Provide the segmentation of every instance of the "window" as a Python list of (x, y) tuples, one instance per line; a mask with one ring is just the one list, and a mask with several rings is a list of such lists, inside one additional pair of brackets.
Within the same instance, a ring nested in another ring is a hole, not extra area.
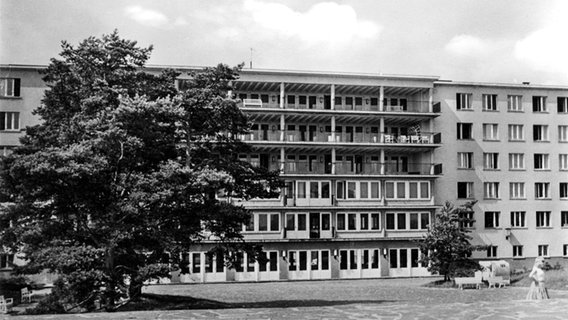
[(498, 247), (496, 246), (488, 246), (487, 249), (487, 257), (493, 257), (491, 258), (497, 257), (497, 251)]
[(568, 227), (568, 211), (561, 211), (561, 227)]
[(280, 215), (278, 214), (271, 214), (270, 217), (270, 231), (279, 231), (280, 227)]
[(497, 111), (497, 95), (495, 94), (484, 94), (482, 95), (483, 103), (483, 110), (488, 111)]
[(462, 199), (466, 199), (473, 198), (473, 182), (457, 182), (457, 198)]
[(526, 217), (526, 212), (524, 211), (513, 211), (510, 213), (511, 221), (511, 227), (521, 228), (525, 227), (526, 223), (525, 219)]
[(286, 214), (286, 230), (293, 231), (295, 230), (295, 214)]
[(560, 183), (559, 184), (559, 197), (562, 199), (568, 199), (568, 183), (566, 182), (562, 182)]
[(563, 255), (564, 257), (568, 257), (568, 244), (564, 244), (563, 247)]
[(500, 212), (496, 211), (486, 211), (485, 214), (485, 228), (498, 228), (500, 224), (499, 225)]
[(544, 182), (539, 182), (535, 183), (535, 198), (538, 199), (549, 199), (550, 197), (550, 183)]
[(568, 142), (568, 126), (566, 125), (559, 125), (558, 128), (558, 141), (561, 142)]
[(484, 153), (484, 169), (495, 170), (499, 169), (499, 154), (497, 153)]
[(356, 230), (356, 214), (348, 214), (347, 216), (348, 222), (347, 224), (348, 230)]
[(5, 97), (19, 97), (20, 95), (20, 79), (16, 78), (0, 78), (0, 96)]
[(568, 170), (568, 154), (559, 154), (559, 170)]
[(536, 227), (550, 227), (550, 216), (551, 212), (549, 211), (537, 211), (536, 214)]
[(560, 113), (568, 113), (568, 97), (557, 97), (557, 112)]
[(12, 131), (19, 130), (20, 128), (19, 119), (20, 113), (18, 112), (0, 112), (0, 131)]
[(388, 181), (385, 183), (386, 193), (385, 197), (388, 199), (429, 199), (430, 197), (429, 182), (423, 181), (416, 181), (398, 182)]
[(13, 264), (14, 256), (13, 254), (0, 254), (0, 269), (2, 269), (11, 268)]
[(522, 96), (518, 95), (509, 95), (508, 98), (508, 111), (519, 112), (519, 111), (523, 111), (522, 102)]
[(374, 230), (379, 230), (380, 228), (380, 214), (376, 213), (372, 214), (371, 215), (371, 229)]
[(457, 123), (457, 139), (461, 140), (465, 140), (472, 139), (472, 123)]
[(430, 221), (430, 217), (429, 213), (386, 213), (386, 230), (425, 230), (429, 228)]
[(471, 100), (472, 94), (464, 93), (457, 93), (456, 96), (456, 106), (457, 110), (470, 110), (472, 109), (472, 105)]
[(458, 152), (458, 168), (461, 169), (471, 169), (473, 168), (472, 163), (473, 165), (473, 153), (471, 152)]
[(533, 125), (533, 140), (538, 142), (539, 141), (549, 141), (548, 132), (548, 126), (546, 125)]
[(525, 169), (525, 165), (524, 154), (522, 153), (510, 153), (509, 156), (509, 169), (512, 170), (523, 170)]
[(268, 218), (267, 214), (259, 214), (258, 217), (258, 231), (268, 231)]
[(306, 214), (298, 214), (297, 217), (297, 225), (298, 231), (305, 231), (306, 229)]
[(549, 155), (547, 154), (534, 154), (534, 169), (537, 170), (546, 170), (550, 169), (549, 164)]
[(510, 199), (524, 199), (526, 198), (525, 193), (525, 184), (522, 182), (511, 182), (510, 185)]
[(538, 256), (543, 257), (547, 257), (548, 255), (548, 245), (538, 245)]
[(483, 139), (486, 140), (499, 140), (498, 128), (498, 124), (483, 124)]
[(521, 245), (513, 245), (513, 257), (523, 257), (523, 246)]
[(546, 101), (546, 97), (544, 96), (533, 96), (532, 99), (533, 108), (533, 112), (547, 112)]
[(509, 141), (524, 141), (524, 126), (519, 124), (509, 124), (508, 129)]
[(499, 182), (485, 182), (484, 185), (484, 198), (489, 199), (498, 199), (499, 197)]

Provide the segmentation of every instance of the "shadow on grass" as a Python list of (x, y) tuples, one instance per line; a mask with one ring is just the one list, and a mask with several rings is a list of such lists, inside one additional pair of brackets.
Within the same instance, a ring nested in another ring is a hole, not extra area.
[(299, 307), (318, 307), (333, 306), (353, 304), (378, 304), (396, 301), (392, 300), (320, 300), (315, 299), (311, 300), (280, 300), (270, 301), (248, 302), (228, 303), (214, 300), (193, 298), (185, 296), (169, 295), (145, 293), (140, 301), (130, 303), (119, 310), (120, 311), (151, 310), (171, 310), (194, 309), (219, 309), (242, 308), (276, 308)]

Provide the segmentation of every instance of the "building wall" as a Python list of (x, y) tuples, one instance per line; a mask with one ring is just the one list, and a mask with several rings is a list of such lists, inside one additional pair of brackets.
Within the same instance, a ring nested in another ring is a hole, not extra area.
[[(437, 182), (436, 194), (438, 199), (443, 199), (460, 204), (470, 199), (458, 199), (457, 182), (473, 182), (474, 190), (472, 198), (478, 200), (475, 210), (474, 241), (480, 244), (497, 246), (497, 257), (518, 260), (533, 258), (544, 253), (538, 251), (538, 245), (547, 245), (549, 257), (566, 257), (565, 247), (568, 243), (568, 225), (561, 225), (561, 211), (568, 211), (568, 199), (560, 197), (560, 183), (568, 183), (568, 171), (559, 167), (559, 154), (568, 154), (568, 145), (566, 141), (560, 141), (559, 126), (568, 125), (568, 113), (558, 113), (557, 108), (557, 97), (568, 97), (568, 88), (558, 88), (524, 85), (457, 84), (440, 82), (436, 84), (435, 93), (436, 100), (441, 102), (441, 116), (434, 120), (444, 139), (442, 146), (435, 154), (437, 161), (444, 161), (444, 174)], [(473, 139), (461, 140), (457, 139), (457, 126), (459, 122), (473, 124)], [(524, 169), (516, 170), (509, 168), (509, 153), (523, 153), (525, 160)], [(473, 152), (472, 169), (458, 169), (458, 152)], [(533, 125), (548, 125), (548, 141), (540, 142), (533, 140)], [(512, 142), (508, 132), (510, 124), (519, 124), (524, 126), (524, 140)], [(471, 93), (471, 110), (457, 110), (457, 93)], [(521, 199), (513, 199), (510, 194), (510, 182), (523, 182), (525, 187), (525, 196)], [(485, 197), (484, 182), (499, 182), (499, 195), (495, 200)], [(494, 141), (483, 138), (483, 124), (498, 124), (498, 138)], [(483, 94), (497, 95), (497, 111), (483, 111)], [(495, 211), (500, 213), (499, 227), (486, 227), (485, 211)], [(535, 195), (535, 183), (549, 183), (549, 198), (539, 200)], [(508, 111), (508, 95), (522, 96), (522, 111)], [(532, 96), (545, 96), (547, 112), (533, 112)], [(549, 169), (535, 169), (534, 154), (547, 154), (549, 158)], [(484, 153), (498, 153), (498, 169), (488, 169), (484, 162)], [(524, 227), (511, 225), (511, 214), (514, 210), (526, 212)], [(537, 211), (550, 211), (550, 225), (545, 227), (537, 227)], [(523, 246), (522, 256), (513, 257), (513, 246)], [(487, 252), (477, 252), (476, 258), (489, 258)], [(514, 262), (522, 266), (523, 261)]]

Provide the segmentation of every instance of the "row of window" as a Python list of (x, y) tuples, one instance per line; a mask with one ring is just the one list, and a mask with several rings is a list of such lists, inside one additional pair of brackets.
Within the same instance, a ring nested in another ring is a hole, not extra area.
[[(338, 106), (344, 105), (347, 106), (360, 106), (365, 105), (378, 106), (379, 102), (379, 98), (375, 97), (349, 96), (335, 96), (334, 104)], [(311, 108), (318, 104), (318, 96), (312, 95), (299, 95), (289, 94), (285, 96), (285, 104), (292, 105), (306, 105)], [(280, 101), (280, 95), (274, 94), (275, 95), (253, 93), (249, 94), (245, 93), (239, 93), (237, 98), (243, 101), (246, 99), (259, 99), (263, 104), (267, 104), (271, 102), (278, 105)], [(405, 111), (408, 104), (407, 98), (398, 98), (392, 97), (392, 98), (383, 98), (383, 105), (388, 106), (401, 106)], [(329, 103), (330, 96), (319, 96), (319, 103), (328, 105)]]
[[(520, 258), (524, 257), (524, 245), (513, 245), (512, 250), (512, 256), (515, 258)], [(537, 245), (538, 256), (547, 257), (549, 256), (549, 245), (544, 244), (542, 245)], [(487, 249), (487, 258), (493, 258), (498, 257), (498, 246), (489, 246)], [(568, 244), (563, 244), (563, 256), (568, 258)]]
[[(375, 231), (381, 229), (381, 217), (380, 213), (336, 213), (336, 227), (337, 231)], [(386, 230), (427, 230), (430, 223), (430, 214), (426, 212), (399, 212), (395, 213), (391, 212), (386, 212)], [(245, 231), (271, 232), (276, 232), (280, 231), (280, 213), (260, 213), (255, 215), (244, 228)], [(303, 213), (285, 213), (285, 229), (289, 231), (308, 231), (308, 217), (311, 214)], [(318, 219), (309, 226), (310, 230), (315, 229), (323, 231), (331, 231), (331, 213), (316, 213)]]
[[(483, 169), (496, 170), (501, 169), (500, 162), (500, 153), (483, 153)], [(525, 170), (525, 153), (509, 153), (508, 162), (509, 170)], [(460, 169), (474, 169), (473, 164), (474, 152), (457, 152), (457, 167)], [(548, 154), (535, 153), (533, 156), (533, 165), (535, 170), (550, 170), (550, 155)], [(568, 154), (559, 154), (559, 170), (568, 170)]]
[[(551, 187), (549, 182), (536, 182), (534, 185), (534, 199), (540, 200), (545, 199), (551, 199), (552, 197)], [(524, 182), (509, 182), (509, 199), (513, 200), (518, 199), (527, 199), (525, 184)], [(474, 198), (474, 182), (457, 182), (457, 198), (462, 199), (467, 199)], [(484, 182), (484, 199), (501, 199), (500, 186), (500, 182)], [(559, 185), (559, 194), (558, 192), (559, 199), (563, 199), (568, 200), (568, 182), (561, 182)]]
[[(490, 141), (500, 141), (499, 125), (494, 123), (483, 123), (482, 128), (483, 140)], [(508, 141), (525, 141), (525, 126), (522, 124), (508, 124)], [(538, 142), (550, 142), (549, 125), (532, 125), (533, 141)], [(457, 123), (457, 139), (462, 140), (469, 140), (473, 139), (473, 123)], [(568, 125), (558, 125), (558, 142), (568, 142)]]
[[(456, 110), (473, 110), (473, 105), (472, 101), (473, 93), (456, 93)], [(521, 95), (507, 95), (507, 110), (510, 112), (524, 112), (523, 100)], [(487, 111), (498, 111), (498, 94), (482, 94), (482, 110)], [(548, 105), (548, 97), (544, 96), (532, 96), (532, 112), (549, 112)], [(568, 113), (568, 97), (557, 97), (556, 104), (557, 102), (557, 113)]]
[[(484, 211), (484, 227), (489, 229), (494, 228), (501, 228), (501, 211)], [(510, 226), (513, 228), (527, 228), (527, 216), (526, 211), (510, 211)], [(551, 228), (551, 211), (536, 211), (535, 216), (535, 226), (538, 228)], [(568, 228), (568, 211), (561, 211), (560, 217), (561, 228)], [(468, 212), (467, 217), (473, 221), (474, 217), (473, 212)], [(469, 228), (473, 228), (473, 222), (466, 224), (463, 227)]]
[[(431, 194), (429, 181), (385, 181), (384, 186), (385, 199), (429, 199)], [(379, 181), (336, 181), (336, 195), (337, 199), (381, 199), (381, 186)], [(293, 196), (297, 199), (330, 199), (330, 181), (296, 181), (286, 183), (287, 193), (288, 196)]]

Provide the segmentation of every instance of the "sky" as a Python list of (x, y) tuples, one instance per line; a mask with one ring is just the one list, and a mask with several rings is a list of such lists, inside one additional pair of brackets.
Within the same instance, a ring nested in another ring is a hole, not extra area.
[(244, 62), (248, 68), (252, 57), (252, 68), (439, 76), (442, 80), (511, 83), (528, 81), (535, 84), (568, 85), (568, 1), (556, 0), (268, 0), (96, 0), (0, 0), (0, 64), (46, 64), (60, 53), (62, 39), (74, 46), (87, 37), (108, 34), (117, 29), (121, 37), (136, 41), (143, 47), (154, 45), (150, 65), (210, 66), (221, 62), (232, 65)]

